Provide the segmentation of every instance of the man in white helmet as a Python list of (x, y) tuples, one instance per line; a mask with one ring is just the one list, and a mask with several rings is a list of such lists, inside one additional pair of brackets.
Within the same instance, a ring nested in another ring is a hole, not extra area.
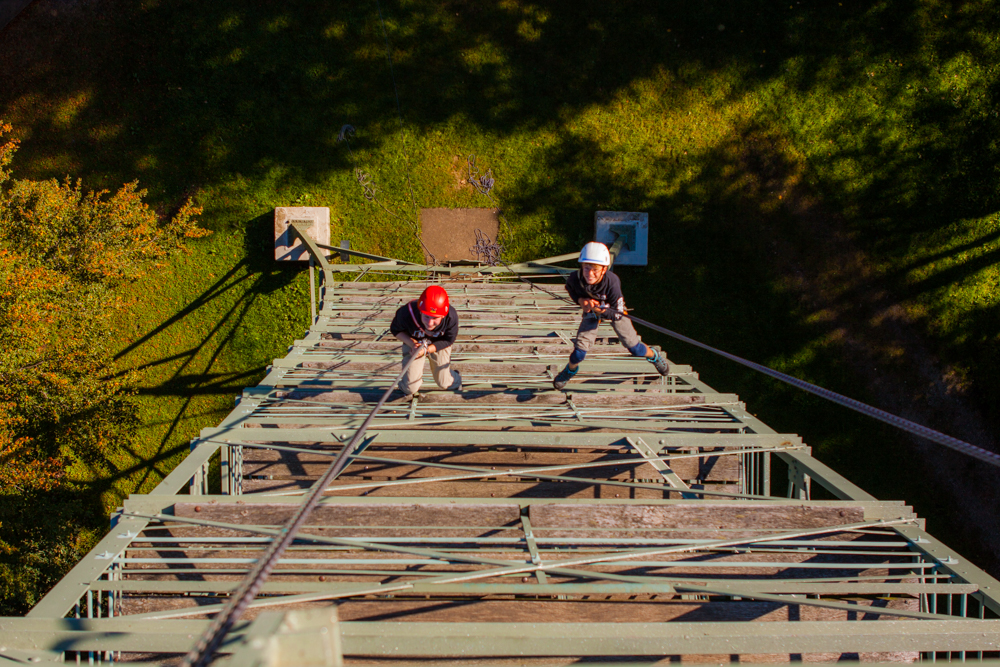
[(620, 279), (608, 270), (611, 262), (608, 248), (603, 243), (591, 242), (585, 245), (579, 256), (581, 269), (569, 277), (566, 284), (566, 289), (570, 296), (583, 310), (583, 317), (578, 330), (573, 351), (566, 367), (555, 376), (553, 386), (558, 390), (563, 389), (576, 373), (587, 352), (596, 340), (598, 328), (601, 320), (609, 321), (623, 346), (634, 356), (646, 358), (660, 374), (666, 376), (669, 372), (669, 363), (659, 346), (645, 346), (629, 320), (623, 317), (625, 308)]

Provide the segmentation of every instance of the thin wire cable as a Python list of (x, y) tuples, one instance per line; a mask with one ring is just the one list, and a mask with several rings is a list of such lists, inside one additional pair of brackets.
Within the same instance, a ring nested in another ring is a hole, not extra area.
[(405, 223), (410, 227), (430, 261), (431, 265), (437, 265), (436, 257), (421, 238), (418, 220), (419, 216), (419, 208), (416, 202), (412, 185), (410, 159), (408, 151), (399, 95), (385, 23), (379, 0), (376, 0), (385, 47), (386, 58), (394, 91), (401, 144), (404, 155), (407, 189), (414, 216), (413, 220), (406, 219), (390, 210), (377, 197), (377, 188), (369, 175), (358, 166), (348, 139), (356, 133), (354, 126), (347, 124), (343, 125), (338, 135), (337, 140), (346, 144), (355, 168), (355, 177), (361, 187), (364, 198), (368, 201), (374, 203), (392, 217)]
[(1000, 455), (950, 436), (851, 398), (715, 348), (673, 331), (658, 326), (640, 318), (625, 314), (630, 320), (676, 339), (706, 350), (776, 379), (845, 407), (873, 418), (922, 438), (950, 448), (990, 464), (1000, 467)]
[(410, 364), (417, 359), (417, 355), (410, 355), (397, 377), (383, 394), (379, 401), (355, 433), (350, 442), (344, 447), (321, 477), (312, 487), (296, 511), (279, 533), (233, 593), (224, 609), (218, 614), (202, 636), (181, 663), (183, 667), (204, 667), (212, 662), (212, 657), (235, 622), (239, 620), (254, 599), (283, 554), (320, 500), (324, 491), (346, 466), (369, 425), (409, 368)]
[[(405, 173), (409, 196), (414, 212), (414, 219), (419, 218), (419, 209), (416, 203), (412, 185), (410, 170), (410, 160), (406, 142), (406, 138), (397, 83), (395, 78), (393, 62), (391, 56), (391, 51), (384, 19), (380, 4), (380, 0), (376, 0), (377, 7), (383, 34), (386, 58), (388, 65), (393, 86), (401, 141), (406, 166)], [(436, 258), (420, 238), (421, 244), (431, 259), (433, 264), (437, 264)]]

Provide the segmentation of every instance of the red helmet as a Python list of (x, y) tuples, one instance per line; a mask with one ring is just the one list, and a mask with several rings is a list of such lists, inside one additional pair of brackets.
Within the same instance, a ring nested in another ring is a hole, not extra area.
[(418, 300), (417, 307), (420, 312), (430, 317), (443, 317), (447, 315), (449, 311), (449, 298), (445, 289), (438, 285), (431, 285), (424, 290)]

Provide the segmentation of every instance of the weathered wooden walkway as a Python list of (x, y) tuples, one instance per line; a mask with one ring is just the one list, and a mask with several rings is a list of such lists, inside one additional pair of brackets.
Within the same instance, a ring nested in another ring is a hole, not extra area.
[[(565, 392), (553, 391), (550, 378), (566, 363), (579, 311), (523, 282), (463, 273), (439, 276), (463, 324), (451, 361), (465, 379), (460, 394), (436, 389), (428, 373), (419, 399), (394, 395), (369, 428), (364, 447), (337, 479), (224, 648), (230, 664), (362, 664), (390, 665), (537, 665), (677, 661), (899, 660), (995, 657), (1000, 635), (1000, 585), (923, 530), (923, 523), (902, 501), (878, 501), (815, 459), (798, 436), (776, 433), (748, 412), (739, 397), (712, 389), (688, 366), (676, 364), (666, 379), (619, 346), (610, 327)], [(387, 331), (395, 309), (418, 295), (428, 282), (334, 282), (332, 268), (323, 261), (326, 280), (316, 322), (218, 427), (203, 430), (190, 455), (152, 494), (129, 498), (105, 540), (24, 619), (2, 619), (5, 642), (21, 651), (30, 636), (37, 655), (171, 661), (187, 650), (256, 558), (400, 370), (401, 346)], [(210, 493), (212, 460), (221, 464), (221, 493)]]

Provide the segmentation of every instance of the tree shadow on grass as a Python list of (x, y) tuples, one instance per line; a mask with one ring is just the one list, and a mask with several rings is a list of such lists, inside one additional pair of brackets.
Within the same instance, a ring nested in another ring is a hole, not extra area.
[[(686, 89), (714, 87), (713, 79), (729, 69), (739, 73), (718, 102), (724, 105), (749, 92), (780, 85), (798, 91), (825, 90), (832, 96), (879, 96), (823, 131), (852, 138), (835, 144), (829, 162), (854, 160), (877, 175), (853, 198), (879, 222), (874, 233), (906, 233), (909, 224), (931, 225), (936, 211), (954, 215), (956, 200), (979, 211), (986, 207), (983, 185), (996, 176), (997, 119), (988, 113), (998, 96), (997, 82), (976, 91), (921, 91), (936, 61), (921, 56), (930, 44), (941, 61), (960, 56), (981, 64), (995, 55), (976, 35), (999, 27), (989, 3), (967, 3), (946, 22), (925, 15), (922, 7), (898, 0), (871, 7), (854, 3), (812, 6), (795, 3), (568, 2), (552, 0), (532, 3), (419, 2), (403, 3), (245, 3), (223, 0), (214, 3), (110, 2), (68, 18), (48, 18), (42, 1), (33, 20), (54, 35), (41, 55), (21, 33), (12, 36), (4, 89), (0, 104), (33, 125), (25, 151), (36, 155), (40, 173), (63, 175), (63, 163), (109, 187), (139, 175), (158, 197), (171, 201), (195, 188), (244, 176), (267, 180), (316, 182), (351, 168), (346, 152), (332, 148), (343, 123), (359, 126), (359, 152), (372, 154), (397, 141), (397, 92), (406, 123), (426, 132), (455, 121), (485, 135), (504, 136), (562, 123), (585, 108), (612, 101), (637, 80), (667, 71)], [(921, 87), (903, 110), (929, 130), (892, 144), (894, 117), (880, 117), (879, 104)], [(850, 186), (831, 174), (824, 186), (842, 197)], [(871, 62), (902, 64), (871, 77)], [(927, 205), (929, 198), (936, 204), (930, 216), (906, 215)], [(396, 76), (390, 76), (385, 49), (389, 42)], [(71, 36), (59, 31), (65, 20), (78, 29)], [(906, 194), (902, 211), (888, 204)], [(924, 192), (912, 193), (912, 183), (928, 183)], [(996, 186), (984, 188), (995, 200)], [(779, 107), (773, 115), (795, 113)]]
[[(649, 268), (620, 270), (627, 284), (649, 286), (626, 293), (639, 314), (751, 359), (780, 366), (843, 393), (877, 402), (885, 394), (858, 365), (901, 370), (886, 340), (896, 335), (891, 319), (865, 326), (883, 302), (876, 292), (912, 297), (968, 277), (994, 260), (992, 253), (911, 286), (900, 271), (868, 284), (823, 284), (816, 267), (815, 217), (774, 199), (792, 187), (789, 174), (844, 215), (843, 233), (867, 252), (904, 254), (913, 235), (1000, 210), (998, 191), (1000, 82), (982, 68), (996, 55), (980, 36), (1000, 33), (1000, 18), (989, 2), (964, 2), (946, 22), (928, 14), (929, 8), (900, 0), (871, 4), (559, 2), (512, 3), (430, 2), (382, 5), (398, 88), (389, 76), (381, 20), (375, 3), (107, 2), (83, 10), (67, 24), (43, 16), (50, 3), (32, 5), (34, 31), (3, 31), (0, 109), (27, 137), (19, 158), (35, 177), (82, 175), (90, 186), (114, 187), (137, 176), (159, 202), (171, 205), (200, 188), (248, 178), (274, 186), (349, 177), (351, 163), (334, 141), (344, 122), (360, 127), (355, 150), (365, 159), (397, 143), (396, 91), (407, 127), (427, 134), (457, 123), (465, 134), (506, 137), (561, 125), (586, 109), (614, 101), (637, 80), (667, 73), (682, 94), (661, 100), (665, 110), (684, 105), (684, 93), (703, 88), (720, 108), (753, 93), (762, 106), (757, 119), (769, 132), (745, 127), (701, 153), (650, 156), (645, 170), (622, 174), (616, 153), (629, 148), (562, 131), (534, 168), (553, 179), (504, 196), (511, 215), (545, 212), (570, 251), (590, 236), (594, 209), (648, 210), (653, 221)], [(683, 352), (719, 390), (738, 389), (777, 429), (801, 432), (863, 485), (890, 497), (924, 497), (909, 441), (691, 349)], [(265, 214), (248, 223), (245, 276), (231, 274), (190, 303), (181, 318), (229, 298), (210, 334), (188, 349), (171, 381), (185, 401), (153, 461), (164, 462), (184, 449), (169, 442), (200, 388), (188, 378), (204, 373), (209, 389), (228, 390), (212, 377), (220, 357), (262, 294), (275, 292), (293, 271), (270, 267)], [(946, 342), (990, 372), (1000, 364), (993, 339), (997, 309), (985, 308), (969, 317)], [(845, 319), (877, 345), (860, 351), (836, 337)], [(996, 381), (975, 370), (984, 397), (997, 388)], [(841, 321), (824, 319), (829, 308), (844, 313)], [(157, 330), (162, 334), (180, 320), (170, 319)], [(663, 195), (665, 182), (679, 186)]]
[(266, 362), (277, 350), (257, 350), (258, 365), (252, 368), (229, 369), (231, 361), (223, 362), (221, 357), (233, 354), (235, 338), (244, 330), (246, 318), (259, 309), (259, 299), (288, 285), (302, 267), (296, 265), (280, 264), (273, 260), (272, 216), (261, 215), (247, 223), (248, 232), (244, 237), (244, 258), (226, 274), (181, 309), (120, 353), (119, 360), (137, 351), (156, 336), (168, 334), (171, 327), (179, 324), (196, 311), (207, 311), (211, 328), (201, 334), (199, 339), (182, 352), (139, 364), (134, 370), (146, 370), (159, 366), (169, 367), (170, 376), (151, 387), (137, 388), (140, 396), (173, 397), (181, 401), (171, 422), (167, 425), (155, 452), (129, 452), (137, 460), (150, 459), (153, 463), (134, 483), (135, 490), (147, 487), (152, 474), (161, 479), (169, 470), (158, 470), (155, 462), (163, 460), (163, 455), (180, 436), (181, 424), (191, 419), (189, 412), (200, 399), (223, 396), (238, 396), (244, 387), (255, 385), (264, 374)]

